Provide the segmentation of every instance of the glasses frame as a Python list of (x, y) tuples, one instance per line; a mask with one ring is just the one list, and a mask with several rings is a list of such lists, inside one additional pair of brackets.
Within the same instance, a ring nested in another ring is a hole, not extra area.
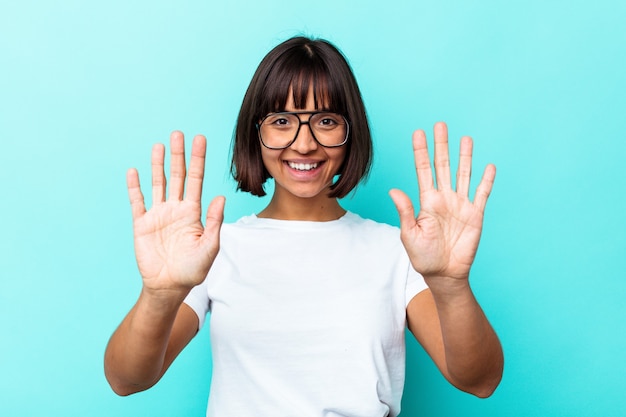
[[(349, 138), (350, 129), (350, 125), (346, 117), (340, 114), (328, 111), (302, 111), (288, 112), (275, 112), (267, 114), (260, 122), (256, 123), (256, 127), (259, 139), (261, 141), (262, 145), (271, 150), (281, 150), (289, 147), (297, 140), (299, 132), (302, 126), (303, 125), (307, 125), (314, 140), (321, 146), (325, 148), (334, 148), (342, 146), (346, 144)], [(282, 115), (294, 115), (298, 118), (299, 124), (293, 139), (289, 143), (284, 146), (278, 147), (268, 146), (263, 140), (261, 133), (261, 126), (266, 119), (271, 116)], [(341, 116), (345, 122), (346, 130), (345, 138), (341, 143), (334, 145), (326, 145), (322, 143), (315, 137), (315, 133), (311, 127), (310, 122), (311, 118), (317, 114), (321, 114), (322, 113), (332, 113)], [(310, 115), (308, 120), (304, 121), (298, 116), (302, 115), (306, 115)]]

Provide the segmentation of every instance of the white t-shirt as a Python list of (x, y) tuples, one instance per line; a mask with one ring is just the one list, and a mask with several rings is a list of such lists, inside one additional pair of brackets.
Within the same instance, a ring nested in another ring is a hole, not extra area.
[(207, 416), (228, 417), (328, 417), (333, 416), (378, 417), (398, 415), (404, 383), (406, 306), (415, 294), (426, 288), (424, 280), (412, 267), (400, 240), (398, 228), (368, 220), (349, 212), (340, 219), (328, 222), (285, 221), (248, 216), (222, 227), (220, 251), (205, 281), (191, 291), (185, 302), (195, 310), (202, 326), (206, 313), (210, 311), (213, 371)]

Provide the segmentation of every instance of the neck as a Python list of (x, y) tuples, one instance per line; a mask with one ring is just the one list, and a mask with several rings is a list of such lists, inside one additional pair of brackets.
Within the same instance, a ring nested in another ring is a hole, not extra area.
[(336, 198), (318, 196), (310, 198), (303, 198), (290, 195), (283, 195), (277, 189), (274, 193), (269, 205), (256, 216), (262, 218), (269, 218), (281, 220), (320, 221), (330, 221), (335, 220), (343, 216), (347, 212), (340, 205)]

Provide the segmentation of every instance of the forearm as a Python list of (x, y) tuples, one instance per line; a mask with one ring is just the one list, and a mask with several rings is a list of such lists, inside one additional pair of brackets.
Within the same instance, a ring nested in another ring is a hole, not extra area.
[(111, 337), (105, 353), (105, 374), (113, 390), (120, 395), (126, 395), (147, 389), (156, 383), (163, 373), (165, 357), (173, 325), (179, 308), (186, 294), (185, 292), (173, 292), (157, 294), (151, 293), (144, 288), (141, 293), (137, 302)]
[(503, 367), (503, 354), (501, 346), (496, 334), (470, 289), (468, 281), (461, 281), (438, 277), (434, 279), (428, 279), (439, 317), (445, 354), (445, 359), (448, 377), (455, 386), (480, 397), (487, 397), (494, 391), (501, 379)]

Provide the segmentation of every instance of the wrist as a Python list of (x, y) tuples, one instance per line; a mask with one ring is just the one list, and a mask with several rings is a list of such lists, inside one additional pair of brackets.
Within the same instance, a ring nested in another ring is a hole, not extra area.
[(461, 297), (465, 297), (469, 294), (472, 294), (468, 277), (463, 278), (438, 275), (424, 275), (424, 279), (429, 288), (436, 299), (447, 299), (452, 300)]
[(156, 313), (168, 314), (177, 311), (185, 298), (191, 289), (183, 288), (154, 289), (143, 285), (139, 299), (140, 303), (144, 305), (148, 311), (152, 311)]

